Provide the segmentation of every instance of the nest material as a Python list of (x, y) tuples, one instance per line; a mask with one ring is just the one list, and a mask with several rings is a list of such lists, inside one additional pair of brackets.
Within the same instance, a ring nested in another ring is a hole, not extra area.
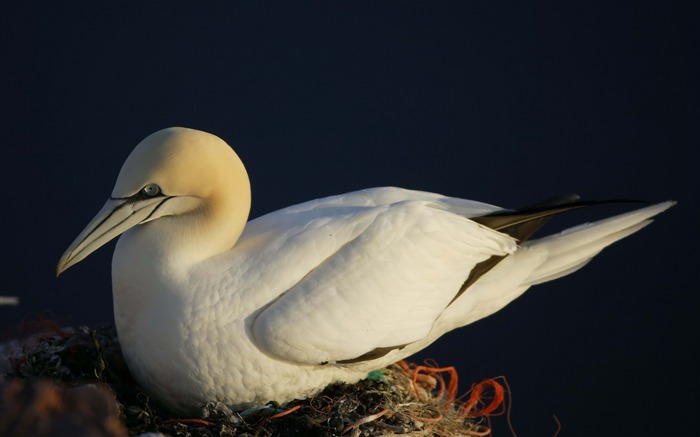
[[(204, 407), (200, 418), (174, 417), (150, 399), (133, 381), (124, 362), (114, 329), (110, 325), (96, 328), (60, 329), (55, 326), (47, 333), (34, 335), (22, 342), (16, 340), (0, 345), (0, 364), (2, 396), (0, 400), (0, 435), (55, 435), (69, 423), (72, 435), (138, 435), (151, 432), (159, 432), (169, 436), (342, 436), (368, 436), (391, 435), (428, 436), (485, 435), (489, 432), (482, 418), (468, 418), (433, 385), (418, 385), (405, 368), (393, 365), (355, 384), (333, 384), (311, 398), (292, 401), (284, 405), (272, 403), (236, 413), (221, 403), (209, 403)], [(92, 388), (87, 391), (80, 391), (85, 384)]]

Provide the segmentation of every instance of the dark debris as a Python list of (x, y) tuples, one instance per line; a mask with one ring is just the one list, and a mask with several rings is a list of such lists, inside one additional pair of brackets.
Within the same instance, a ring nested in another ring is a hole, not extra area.
[[(27, 410), (27, 405), (17, 405), (32, 397), (8, 395), (18, 393), (17, 381), (37, 396), (37, 381), (50, 381), (61, 398), (68, 399), (65, 409), (74, 405), (80, 397), (65, 394), (87, 385), (97, 386), (103, 395), (114, 400), (116, 414), (130, 435), (157, 432), (176, 437), (186, 437), (321, 436), (374, 436), (390, 434), (446, 436), (475, 429), (479, 424), (459, 418), (455, 408), (440, 409), (440, 398), (422, 402), (417, 399), (408, 376), (395, 365), (385, 369), (381, 378), (363, 380), (355, 384), (333, 384), (312, 398), (292, 401), (282, 406), (274, 403), (240, 412), (233, 411), (223, 404), (214, 402), (205, 405), (200, 418), (175, 418), (151, 400), (132, 380), (122, 356), (114, 327), (101, 326), (94, 329), (85, 328), (55, 330), (33, 335), (21, 342), (16, 341), (0, 345), (0, 388), (3, 392), (0, 403), (0, 436), (22, 435), (22, 426), (40, 421), (17, 417), (16, 411)], [(102, 417), (94, 421), (111, 424), (110, 433), (94, 433), (84, 435), (124, 435), (108, 418)], [(46, 408), (38, 408), (37, 412), (53, 417)], [(442, 416), (443, 420), (436, 422), (422, 419)], [(280, 414), (298, 406), (297, 410), (285, 415)], [(364, 423), (361, 419), (377, 415)], [(104, 415), (109, 415), (108, 409), (102, 408)], [(89, 398), (92, 405), (100, 403)], [(39, 430), (32, 429), (32, 433), (39, 434)]]

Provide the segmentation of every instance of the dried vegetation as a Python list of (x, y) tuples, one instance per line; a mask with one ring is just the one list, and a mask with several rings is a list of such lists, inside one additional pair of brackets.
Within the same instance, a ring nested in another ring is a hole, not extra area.
[(273, 403), (243, 411), (233, 411), (221, 403), (209, 403), (198, 418), (173, 417), (153, 402), (132, 380), (121, 354), (115, 331), (112, 327), (65, 329), (49, 324), (42, 333), (29, 336), (23, 341), (16, 340), (0, 345), (0, 366), (2, 395), (0, 399), (0, 435), (65, 435), (117, 436), (161, 433), (170, 436), (369, 436), (392, 435), (427, 436), (475, 436), (490, 435), (488, 416), (503, 408), (504, 387), (495, 380), (488, 380), (472, 388), (464, 402), (455, 402), (456, 374), (452, 373), (447, 381), (443, 375), (447, 369), (398, 363), (355, 384), (333, 384), (312, 398), (292, 401), (284, 405)]

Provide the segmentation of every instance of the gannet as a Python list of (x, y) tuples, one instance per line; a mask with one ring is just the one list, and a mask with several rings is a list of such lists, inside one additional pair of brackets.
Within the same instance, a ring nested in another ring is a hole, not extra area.
[(113, 190), (104, 207), (71, 244), (58, 262), (57, 275), (119, 235), (113, 258), (112, 273), (115, 322), (124, 356), (136, 382), (172, 411), (191, 415), (209, 401), (220, 401), (237, 408), (313, 395), (333, 381), (355, 382), (373, 371), (416, 353), (450, 330), (473, 323), (503, 308), (531, 286), (569, 274), (583, 266), (604, 247), (641, 229), (656, 215), (675, 204), (671, 200), (537, 239), (527, 238), (553, 214), (588, 204), (571, 198), (513, 211), (481, 202), (392, 187), (366, 189), (297, 204), (249, 221), (251, 191), (247, 171), (236, 153), (219, 137), (197, 130), (175, 127), (153, 133), (136, 146), (122, 167)]

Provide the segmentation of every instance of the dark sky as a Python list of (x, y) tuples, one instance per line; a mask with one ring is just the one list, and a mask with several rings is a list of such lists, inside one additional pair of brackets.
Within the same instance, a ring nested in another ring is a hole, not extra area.
[[(673, 198), (681, 202), (643, 231), (611, 247), (575, 275), (535, 287), (498, 314), (447, 335), (415, 359), (430, 357), (459, 369), (463, 389), (484, 378), (505, 374), (512, 390), (512, 422), (520, 435), (553, 435), (557, 415), (567, 436), (697, 435), (699, 366), (699, 166), (698, 11), (679, 2), (417, 2), (193, 2), (188, 8), (169, 2), (134, 3), (48, 2), (41, 6), (3, 6), (0, 12), (2, 229), (1, 296), (20, 296), (20, 306), (0, 308), (0, 332), (10, 336), (21, 319), (43, 313), (67, 326), (112, 321), (110, 266), (113, 242), (56, 279), (53, 272), (59, 256), (105, 202), (124, 158), (143, 137), (161, 128), (177, 125), (207, 130), (229, 141), (246, 163), (253, 186), (253, 217), (304, 200), (373, 186), (394, 185), (443, 193), (515, 208), (562, 192), (577, 192), (587, 199), (627, 198), (659, 201)], [(599, 207), (553, 221), (553, 229), (619, 212), (625, 208)], [(496, 435), (509, 435), (503, 418), (495, 420)]]

